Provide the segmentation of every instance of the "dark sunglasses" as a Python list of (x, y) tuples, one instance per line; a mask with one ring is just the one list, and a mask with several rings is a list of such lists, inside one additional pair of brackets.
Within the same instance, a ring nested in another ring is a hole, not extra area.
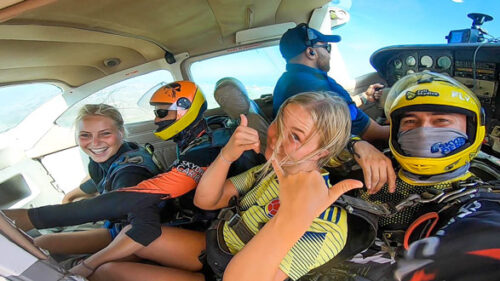
[(175, 104), (169, 106), (168, 109), (158, 109), (154, 110), (154, 113), (156, 117), (161, 118), (165, 118), (168, 114), (169, 111), (186, 110), (190, 108), (191, 104), (191, 103), (188, 98), (182, 97), (177, 100)]
[(325, 44), (321, 45), (317, 45), (311, 46), (314, 48), (325, 48), (328, 53), (331, 53), (331, 44)]
[(168, 114), (170, 110), (166, 109), (158, 109), (154, 110), (154, 113), (157, 118), (165, 118)]

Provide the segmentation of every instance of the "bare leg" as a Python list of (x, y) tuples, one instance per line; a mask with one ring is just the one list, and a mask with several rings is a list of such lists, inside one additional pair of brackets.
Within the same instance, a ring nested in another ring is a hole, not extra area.
[(136, 263), (128, 263), (112, 262), (106, 263), (98, 267), (95, 273), (91, 276), (90, 280), (94, 281), (105, 280), (181, 280), (204, 280), (203, 274), (195, 272), (202, 269), (202, 265), (198, 258), (199, 254), (205, 249), (205, 233), (170, 227), (162, 227), (162, 235), (146, 247), (135, 252), (136, 256), (156, 262), (164, 266), (159, 266)]
[(17, 227), (24, 231), (27, 231), (33, 229), (34, 227), (28, 215), (28, 210), (26, 209), (13, 209), (9, 210), (2, 210), (3, 213), (12, 220), (13, 220), (16, 226)]
[(135, 253), (138, 256), (145, 259), (151, 260), (166, 266), (192, 271), (198, 271), (202, 269), (202, 264), (198, 258), (202, 251), (206, 249), (205, 237), (205, 233), (201, 232), (171, 227), (162, 227), (162, 232), (161, 236), (151, 243), (151, 244)]
[(103, 265), (98, 268), (93, 275), (91, 275), (89, 280), (94, 281), (129, 281), (142, 280), (146, 281), (150, 280), (159, 281), (165, 280), (172, 281), (172, 280), (179, 281), (201, 281), (205, 280), (203, 275), (201, 273), (193, 272), (153, 265), (137, 263), (123, 262), (111, 262)]
[(58, 233), (43, 235), (34, 239), (35, 245), (47, 250), (52, 254), (92, 254), (106, 247), (112, 240), (108, 229), (101, 228), (99, 229), (93, 229), (85, 231)]

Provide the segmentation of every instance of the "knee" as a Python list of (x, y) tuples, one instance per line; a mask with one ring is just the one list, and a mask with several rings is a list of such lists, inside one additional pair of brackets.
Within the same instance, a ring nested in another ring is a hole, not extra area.
[(112, 278), (119, 269), (119, 262), (110, 262), (103, 264), (98, 267), (91, 276), (91, 280), (94, 281), (106, 280), (109, 281), (113, 280)]
[(52, 234), (46, 234), (41, 236), (40, 236), (33, 239), (33, 242), (35, 246), (45, 249), (51, 249), (53, 244), (56, 243), (56, 237)]

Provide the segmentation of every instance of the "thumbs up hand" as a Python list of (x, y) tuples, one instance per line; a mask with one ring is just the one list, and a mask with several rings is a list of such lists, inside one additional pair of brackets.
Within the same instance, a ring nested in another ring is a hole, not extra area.
[(272, 159), (272, 166), (277, 176), (279, 184), (279, 189), (280, 207), (279, 212), (287, 212), (295, 214), (295, 216), (300, 216), (310, 221), (319, 215), (343, 194), (353, 189), (362, 187), (364, 185), (360, 181), (349, 179), (341, 181), (330, 188), (328, 188), (320, 172), (316, 170), (304, 172), (304, 171), (292, 174), (287, 173), (281, 168), (276, 159)]
[(248, 121), (245, 115), (240, 114), (241, 121), (239, 126), (236, 129), (230, 139), (221, 152), (224, 159), (233, 162), (237, 160), (245, 150), (253, 150), (257, 153), (260, 153), (260, 144), (258, 132), (255, 129), (248, 127)]

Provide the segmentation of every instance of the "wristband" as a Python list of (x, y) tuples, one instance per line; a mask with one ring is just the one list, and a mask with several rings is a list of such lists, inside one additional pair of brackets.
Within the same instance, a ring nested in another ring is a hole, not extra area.
[(359, 154), (355, 152), (354, 148), (354, 144), (362, 140), (358, 137), (351, 137), (347, 144), (347, 150), (354, 156), (358, 156), (356, 157), (361, 158)]
[(367, 104), (367, 98), (365, 93), (364, 93), (360, 95), (360, 99), (362, 103), (363, 104)]
[(225, 162), (229, 164), (232, 164), (233, 162), (234, 161), (230, 161), (226, 159), (225, 158), (222, 153), (222, 150), (219, 155), (220, 155), (221, 159)]

